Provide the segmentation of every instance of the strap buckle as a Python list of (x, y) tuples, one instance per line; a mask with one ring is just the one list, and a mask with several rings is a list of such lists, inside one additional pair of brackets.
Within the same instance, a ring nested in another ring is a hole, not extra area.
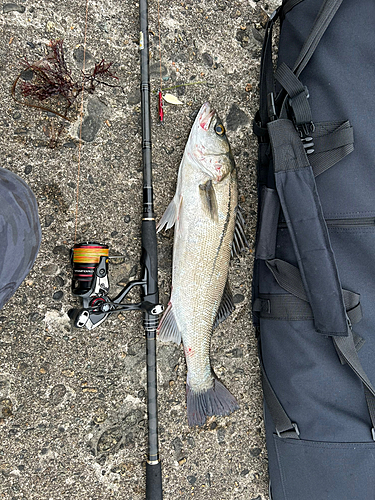
[(253, 312), (258, 312), (262, 314), (270, 314), (271, 312), (271, 304), (270, 300), (261, 298), (257, 298), (254, 302), (253, 307)]
[[(279, 438), (280, 438), (291, 437), (289, 436), (283, 436), (283, 434), (296, 432), (295, 433), (299, 439), (300, 433), (300, 432), (297, 424), (292, 422), (292, 424), (291, 422), (292, 428), (286, 429), (282, 431), (280, 431), (277, 429), (276, 428), (276, 433)], [(375, 436), (375, 430), (373, 429), (374, 432), (373, 436)]]
[[(314, 148), (315, 144), (314, 146), (313, 138), (310, 136), (306, 135), (300, 130), (299, 132), (301, 136), (301, 140), (304, 148), (307, 155), (314, 153), (315, 149)], [(312, 122), (310, 125), (310, 129), (313, 124)], [(307, 128), (306, 126), (306, 128), (305, 131)]]

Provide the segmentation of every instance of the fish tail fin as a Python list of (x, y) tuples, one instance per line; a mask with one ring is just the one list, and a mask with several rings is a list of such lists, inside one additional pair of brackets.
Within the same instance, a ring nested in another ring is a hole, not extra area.
[(206, 420), (206, 417), (214, 415), (221, 416), (228, 415), (239, 408), (237, 401), (225, 386), (219, 381), (219, 380), (214, 379), (213, 387), (205, 391), (197, 392), (193, 391), (187, 382), (187, 413), (189, 426), (203, 426)]
[(160, 341), (165, 342), (174, 342), (179, 345), (181, 342), (181, 333), (176, 322), (172, 307), (172, 303), (169, 302), (168, 306), (163, 315), (159, 323), (157, 330), (158, 337)]

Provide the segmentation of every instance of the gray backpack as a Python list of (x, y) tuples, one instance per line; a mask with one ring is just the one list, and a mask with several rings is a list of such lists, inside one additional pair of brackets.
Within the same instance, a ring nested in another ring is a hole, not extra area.
[[(370, 500), (375, 498), (375, 171), (375, 9), (374, 0), (285, 0), (267, 24), (263, 48), (260, 81), (260, 106), (254, 122), (254, 131), (259, 140), (258, 181), (259, 211), (253, 285), (253, 316), (259, 340), (265, 408), (265, 418), (270, 480), (270, 493), (272, 500)], [(273, 65), (272, 53), (273, 27), (279, 19), (281, 23), (277, 69)]]

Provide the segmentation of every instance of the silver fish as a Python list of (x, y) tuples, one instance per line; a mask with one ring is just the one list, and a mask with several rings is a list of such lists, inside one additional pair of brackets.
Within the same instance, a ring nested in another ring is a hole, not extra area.
[(231, 313), (234, 308), (233, 300), (227, 282), (231, 253), (236, 253), (248, 244), (241, 225), (243, 220), (237, 208), (237, 177), (234, 161), (224, 127), (216, 112), (208, 102), (201, 107), (192, 127), (179, 170), (176, 192), (158, 225), (158, 230), (175, 226), (173, 256), (172, 290), (170, 301), (158, 327), (159, 340), (180, 343), (182, 338), (187, 365), (187, 406), (188, 422), (190, 426), (203, 425), (209, 415), (227, 415), (238, 408), (236, 400), (215, 376), (210, 364), (210, 340), (213, 329)]

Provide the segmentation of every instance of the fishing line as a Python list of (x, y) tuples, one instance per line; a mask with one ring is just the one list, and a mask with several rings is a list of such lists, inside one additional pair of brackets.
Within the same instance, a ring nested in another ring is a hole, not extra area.
[(160, 88), (158, 92), (158, 109), (159, 119), (160, 123), (163, 123), (164, 119), (163, 101), (162, 86), (162, 60), (161, 39), (160, 14), (160, 0), (158, 0), (158, 25), (159, 47), (159, 51), (160, 73)]
[(158, 26), (159, 44), (159, 53), (160, 71), (160, 91), (162, 91), (162, 63), (161, 56), (162, 58), (161, 45), (161, 37), (160, 18), (160, 0), (158, 0)]
[[(76, 244), (77, 235), (78, 219), (79, 205), (80, 183), (81, 158), (82, 140), (83, 111), (84, 101), (84, 79), (83, 77), (82, 84), (81, 98), (80, 115), (79, 142), (78, 156), (77, 179), (76, 201), (75, 218), (75, 223), (74, 244)], [(83, 62), (82, 71), (84, 75), (85, 70), (86, 48), (87, 33), (88, 17), (88, 0), (86, 0), (85, 7), (85, 21), (84, 32), (83, 55)]]

